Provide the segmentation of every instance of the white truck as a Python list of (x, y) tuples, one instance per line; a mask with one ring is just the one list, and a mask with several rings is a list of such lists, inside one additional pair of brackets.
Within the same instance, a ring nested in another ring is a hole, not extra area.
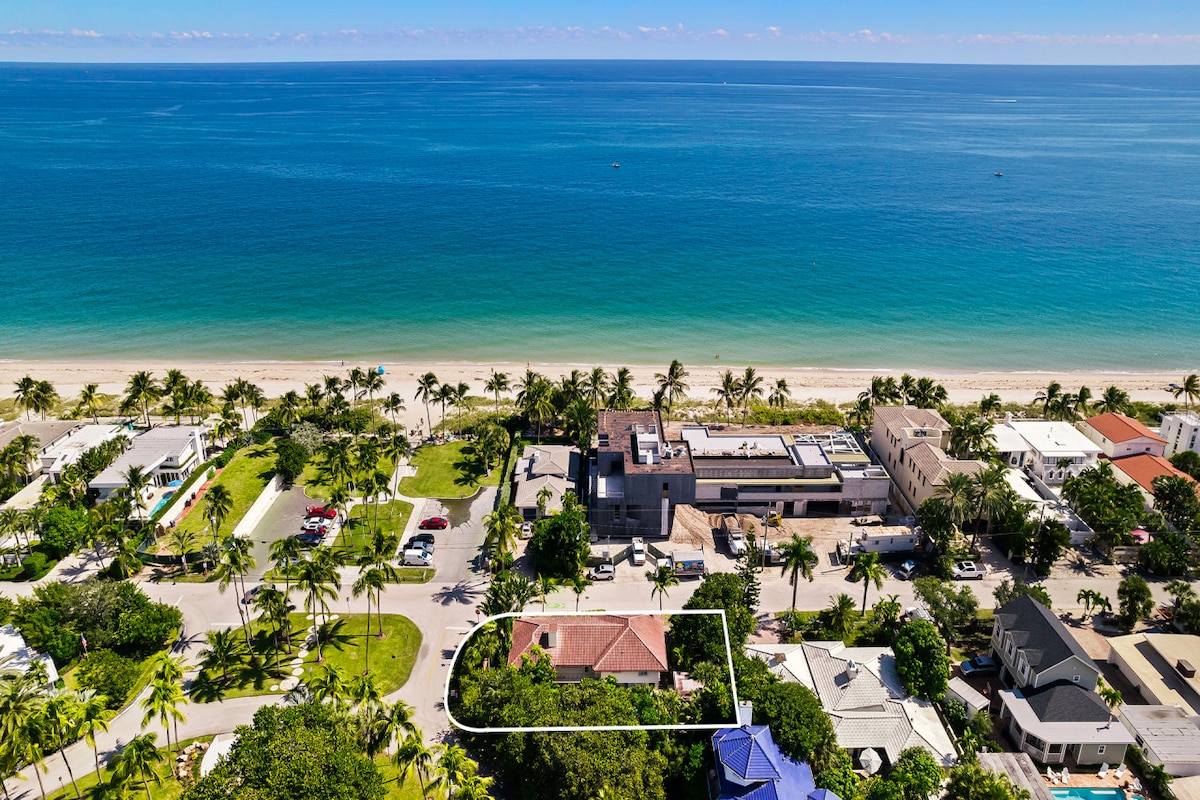
[(631, 562), (636, 566), (641, 566), (645, 564), (646, 560), (646, 548), (643, 539), (639, 537), (632, 540)]
[(737, 516), (732, 514), (727, 514), (722, 517), (722, 525), (728, 538), (727, 539), (730, 552), (734, 557), (738, 557), (742, 555), (746, 552), (746, 545), (745, 536)]

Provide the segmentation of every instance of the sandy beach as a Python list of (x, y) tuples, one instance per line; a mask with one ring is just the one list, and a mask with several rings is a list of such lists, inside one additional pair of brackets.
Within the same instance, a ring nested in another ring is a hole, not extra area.
[[(169, 368), (181, 369), (191, 380), (201, 380), (216, 394), (226, 383), (240, 377), (259, 385), (268, 397), (276, 397), (292, 389), (302, 393), (306, 384), (320, 382), (324, 375), (345, 375), (354, 365), (369, 369), (378, 365), (331, 362), (248, 362), (116, 360), (108, 361), (14, 361), (0, 362), (0, 397), (12, 397), (15, 381), (28, 374), (39, 380), (49, 380), (65, 400), (77, 395), (85, 384), (98, 383), (102, 394), (122, 394), (130, 374), (148, 369), (161, 379)], [(1028, 403), (1052, 381), (1058, 381), (1070, 392), (1086, 384), (1096, 396), (1113, 384), (1128, 392), (1132, 400), (1163, 403), (1174, 400), (1166, 386), (1183, 378), (1183, 374), (1103, 372), (1005, 372), (929, 371), (922, 373), (945, 385), (951, 403), (975, 403), (984, 395), (995, 391), (1004, 402)], [(587, 371), (591, 364), (417, 362), (384, 363), (386, 385), (383, 393), (398, 392), (408, 405), (404, 423), (415, 427), (424, 417), (424, 406), (414, 399), (418, 377), (432, 371), (442, 383), (467, 382), (473, 395), (486, 396), (483, 386), (491, 371), (506, 372), (514, 385), (528, 367), (555, 380), (575, 369)], [(818, 398), (838, 404), (853, 401), (875, 374), (901, 375), (900, 371), (817, 369), (755, 366), (767, 389), (778, 378), (786, 379), (795, 403)], [(686, 364), (689, 398), (712, 403), (721, 373), (728, 368), (739, 376), (747, 365), (713, 361), (703, 365)], [(655, 373), (665, 371), (665, 366), (631, 366), (636, 394), (647, 399), (655, 389)], [(611, 372), (622, 365), (604, 365)]]

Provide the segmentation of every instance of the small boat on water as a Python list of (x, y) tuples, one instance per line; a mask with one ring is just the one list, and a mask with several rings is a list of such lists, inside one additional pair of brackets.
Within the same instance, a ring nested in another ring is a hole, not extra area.
[(620, 168), (621, 164), (620, 166), (619, 162), (614, 162), (610, 165), (614, 168)]
[(997, 177), (1003, 177), (1003, 172), (999, 171), (997, 171), (993, 174)]

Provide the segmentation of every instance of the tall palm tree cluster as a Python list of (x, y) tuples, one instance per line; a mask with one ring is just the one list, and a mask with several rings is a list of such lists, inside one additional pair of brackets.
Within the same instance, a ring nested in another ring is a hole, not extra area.
[(33, 471), (34, 462), (40, 452), (40, 441), (36, 436), (28, 434), (19, 434), (8, 445), (0, 449), (0, 498), (6, 499), (28, 483)]
[(37, 780), (41, 797), (47, 797), (41, 775), (48, 770), (47, 760), (57, 755), (65, 766), (76, 798), (82, 797), (74, 771), (64, 751), (68, 745), (82, 737), (92, 748), (98, 779), (102, 787), (119, 793), (136, 790), (139, 782), (150, 800), (150, 784), (161, 782), (160, 770), (167, 760), (156, 744), (157, 733), (144, 731), (153, 722), (158, 721), (165, 731), (169, 750), (174, 729), (176, 748), (179, 744), (178, 723), (186, 721), (182, 708), (187, 702), (182, 689), (183, 672), (180, 660), (161, 652), (150, 661), (152, 672), (147, 694), (142, 701), (142, 734), (131, 739), (109, 762), (111, 769), (107, 779), (103, 772), (97, 736), (107, 730), (117, 712), (108, 708), (107, 698), (90, 690), (78, 691), (57, 690), (47, 685), (44, 670), (34, 668), (26, 672), (0, 671), (0, 773), (9, 777), (23, 764), (29, 764)]
[[(711, 390), (717, 395), (717, 406), (725, 405), (727, 423), (731, 421), (732, 413), (735, 407), (741, 409), (743, 425), (753, 404), (761, 399), (764, 393), (762, 377), (758, 375), (754, 367), (746, 367), (742, 376), (736, 378), (730, 369), (720, 375), (720, 384)], [(768, 399), (768, 405), (772, 408), (784, 409), (791, 394), (785, 379), (777, 379), (771, 389)]]
[[(994, 523), (1005, 520), (1019, 511), (1023, 519), (1027, 517), (1033, 507), (1023, 502), (1007, 480), (1007, 467), (1002, 464), (994, 463), (974, 473), (957, 472), (950, 474), (934, 496), (921, 505), (925, 515), (939, 514), (960, 529), (969, 521), (975, 522), (972, 538), (973, 547), (982, 526), (990, 537)], [(939, 548), (944, 549), (945, 542), (939, 542)]]
[(41, 419), (45, 420), (49, 412), (53, 411), (60, 399), (58, 394), (53, 385), (48, 381), (35, 379), (27, 375), (15, 382), (15, 396), (17, 408), (24, 411), (28, 420), (33, 412), (41, 415)]

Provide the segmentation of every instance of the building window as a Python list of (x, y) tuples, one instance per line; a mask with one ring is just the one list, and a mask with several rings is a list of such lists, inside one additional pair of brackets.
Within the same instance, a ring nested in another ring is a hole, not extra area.
[(1097, 755), (1101, 755), (1105, 754), (1106, 750), (1106, 745), (1102, 744), (1097, 745), (1096, 752)]
[(1080, 680), (1080, 676), (1075, 674), (1072, 678), (1072, 682), (1077, 684)]

